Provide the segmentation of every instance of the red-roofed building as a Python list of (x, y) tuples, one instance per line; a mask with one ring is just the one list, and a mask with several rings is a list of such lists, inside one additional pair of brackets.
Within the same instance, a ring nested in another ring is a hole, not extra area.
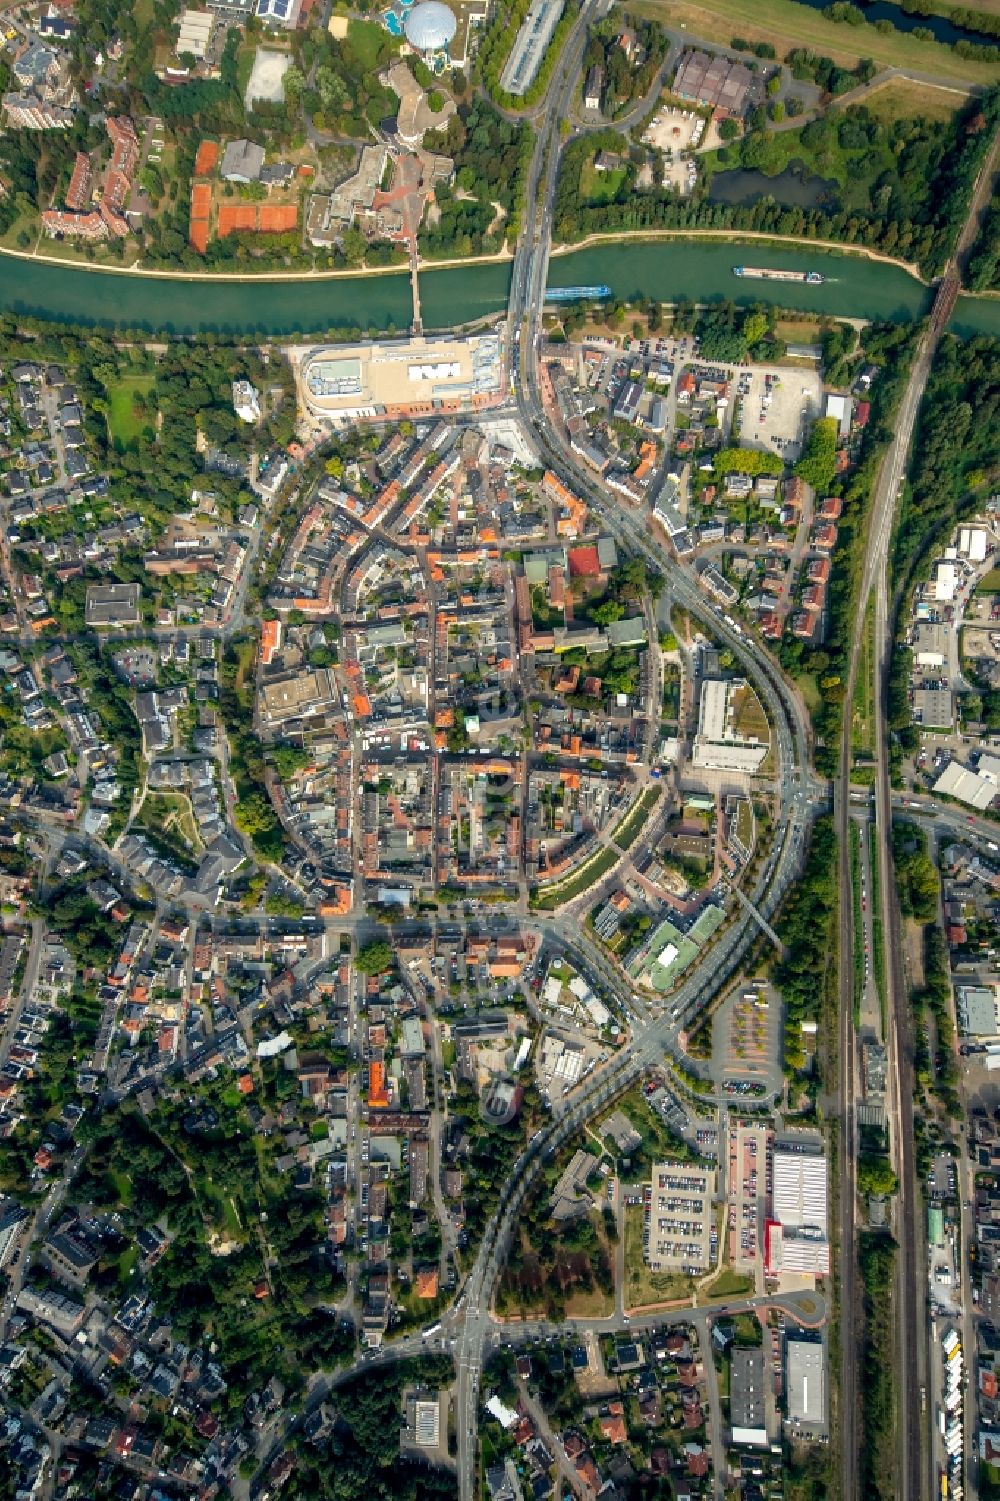
[(65, 198), (66, 208), (74, 212), (82, 212), (87, 208), (91, 200), (93, 188), (93, 169), (91, 159), (86, 153), (77, 152), (70, 183)]
[(602, 572), (597, 546), (590, 545), (569, 549), (567, 553), (567, 561), (571, 578), (599, 578)]

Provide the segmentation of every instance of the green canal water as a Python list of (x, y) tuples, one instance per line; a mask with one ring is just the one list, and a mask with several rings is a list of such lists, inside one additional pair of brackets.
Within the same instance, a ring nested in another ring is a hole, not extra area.
[[(347, 279), (235, 282), (148, 278), (0, 257), (0, 310), (86, 325), (92, 324), (170, 334), (213, 332), (271, 337), (293, 334), (328, 335), (351, 327), (366, 330), (406, 329), (413, 317), (409, 279), (405, 273)], [(596, 246), (551, 258), (549, 284), (555, 286), (607, 283), (617, 298), (641, 294), (667, 301), (685, 298), (704, 302), (729, 298), (833, 315), (910, 321), (928, 310), (930, 292), (897, 266), (803, 246), (801, 250), (746, 243), (663, 241)], [(428, 330), (455, 327), (505, 308), (510, 272), (509, 263), (423, 271), (420, 278), (423, 323)], [(965, 336), (975, 332), (1000, 333), (1000, 299), (963, 297), (956, 308), (954, 327)], [(798, 270), (816, 269), (826, 277), (824, 285), (739, 281), (731, 272), (738, 262)]]

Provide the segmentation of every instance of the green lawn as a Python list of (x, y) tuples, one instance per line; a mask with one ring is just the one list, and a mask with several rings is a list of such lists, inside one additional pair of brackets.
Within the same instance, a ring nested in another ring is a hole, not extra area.
[(247, 87), (252, 71), (258, 43), (242, 43), (237, 53), (237, 85), (241, 101), (245, 96)]
[(869, 757), (874, 751), (874, 625), (873, 600), (870, 600), (865, 620), (852, 706), (852, 748), (854, 753)]
[(795, 679), (809, 713), (813, 716), (819, 710), (822, 704), (822, 699), (817, 678), (813, 673), (796, 673)]
[(623, 167), (610, 171), (598, 172), (593, 161), (588, 161), (581, 172), (580, 195), (582, 201), (597, 204), (613, 201), (627, 178), (627, 168)]
[(662, 790), (661, 785), (655, 785), (646, 789), (625, 816), (614, 832), (614, 841), (622, 851), (627, 850), (637, 838)]
[(704, 1290), (704, 1296), (711, 1300), (743, 1298), (753, 1294), (754, 1287), (752, 1279), (725, 1267), (715, 1279)]
[(379, 66), (381, 49), (392, 38), (381, 23), (353, 18), (349, 24), (348, 41), (351, 52), (357, 60), (363, 72), (371, 72)]
[(230, 1240), (244, 1240), (245, 1232), (233, 1196), (217, 1187), (211, 1179), (203, 1178), (197, 1184), (197, 1190), (210, 1212), (220, 1218), (226, 1235)]
[(872, 116), (888, 127), (904, 118), (920, 117), (943, 123), (949, 121), (957, 109), (964, 105), (968, 96), (963, 89), (943, 87), (900, 78), (886, 80), (866, 94), (862, 102)]
[(977, 586), (975, 592), (978, 594), (987, 594), (1000, 593), (1000, 569), (991, 569), (980, 581)]
[(579, 895), (598, 882), (616, 863), (621, 856), (616, 848), (604, 847), (587, 861), (576, 873), (565, 880), (550, 886), (540, 886), (531, 896), (530, 905), (533, 910), (552, 910)]
[(134, 406), (136, 395), (146, 396), (154, 389), (155, 383), (153, 376), (143, 375), (133, 375), (120, 378), (109, 388), (107, 418), (110, 440), (125, 447), (137, 440), (145, 428), (152, 425), (153, 415), (148, 411), (138, 412)]

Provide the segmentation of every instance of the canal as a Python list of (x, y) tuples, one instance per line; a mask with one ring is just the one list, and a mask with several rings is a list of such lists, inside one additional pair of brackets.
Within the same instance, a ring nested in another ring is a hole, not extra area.
[[(349, 329), (405, 331), (413, 317), (409, 281), (405, 273), (357, 278), (235, 282), (152, 278), (94, 271), (6, 257), (0, 261), (0, 310), (73, 323), (180, 335), (205, 331), (272, 338), (293, 334), (333, 335)], [(896, 265), (802, 245), (801, 249), (779, 248), (765, 243), (665, 240), (597, 245), (551, 258), (548, 283), (554, 286), (608, 283), (614, 296), (625, 300), (639, 294), (668, 302), (673, 300), (759, 302), (830, 315), (908, 321), (925, 313), (931, 300), (928, 289)], [(502, 311), (506, 304), (511, 266), (506, 263), (423, 271), (420, 278), (423, 320), (427, 329), (447, 329)], [(955, 328), (964, 335), (979, 331), (1000, 334), (1000, 299), (962, 297), (955, 312)], [(798, 270), (817, 269), (826, 279), (822, 286), (737, 280), (731, 270), (737, 262)]]

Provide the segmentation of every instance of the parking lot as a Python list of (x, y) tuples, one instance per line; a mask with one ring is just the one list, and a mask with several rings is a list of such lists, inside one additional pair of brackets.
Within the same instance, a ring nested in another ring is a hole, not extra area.
[(737, 1122), (731, 1126), (728, 1135), (727, 1219), (728, 1259), (734, 1268), (762, 1275), (762, 1233), (772, 1186), (769, 1180), (769, 1147), (771, 1132), (763, 1125)]
[(744, 445), (773, 452), (792, 463), (800, 457), (803, 443), (809, 425), (822, 407), (822, 380), (818, 371), (783, 368), (779, 370), (761, 366), (740, 372), (740, 384), (745, 393), (742, 399), (741, 438)]
[(780, 1088), (779, 1052), (781, 1039), (781, 997), (768, 985), (762, 983), (733, 991), (716, 1013), (713, 1031), (713, 1073), (729, 1094), (752, 1097)]
[(692, 109), (682, 109), (664, 106), (655, 114), (643, 133), (642, 141), (666, 153), (671, 150), (675, 155), (683, 151), (693, 150), (702, 145), (706, 127), (705, 117)]

